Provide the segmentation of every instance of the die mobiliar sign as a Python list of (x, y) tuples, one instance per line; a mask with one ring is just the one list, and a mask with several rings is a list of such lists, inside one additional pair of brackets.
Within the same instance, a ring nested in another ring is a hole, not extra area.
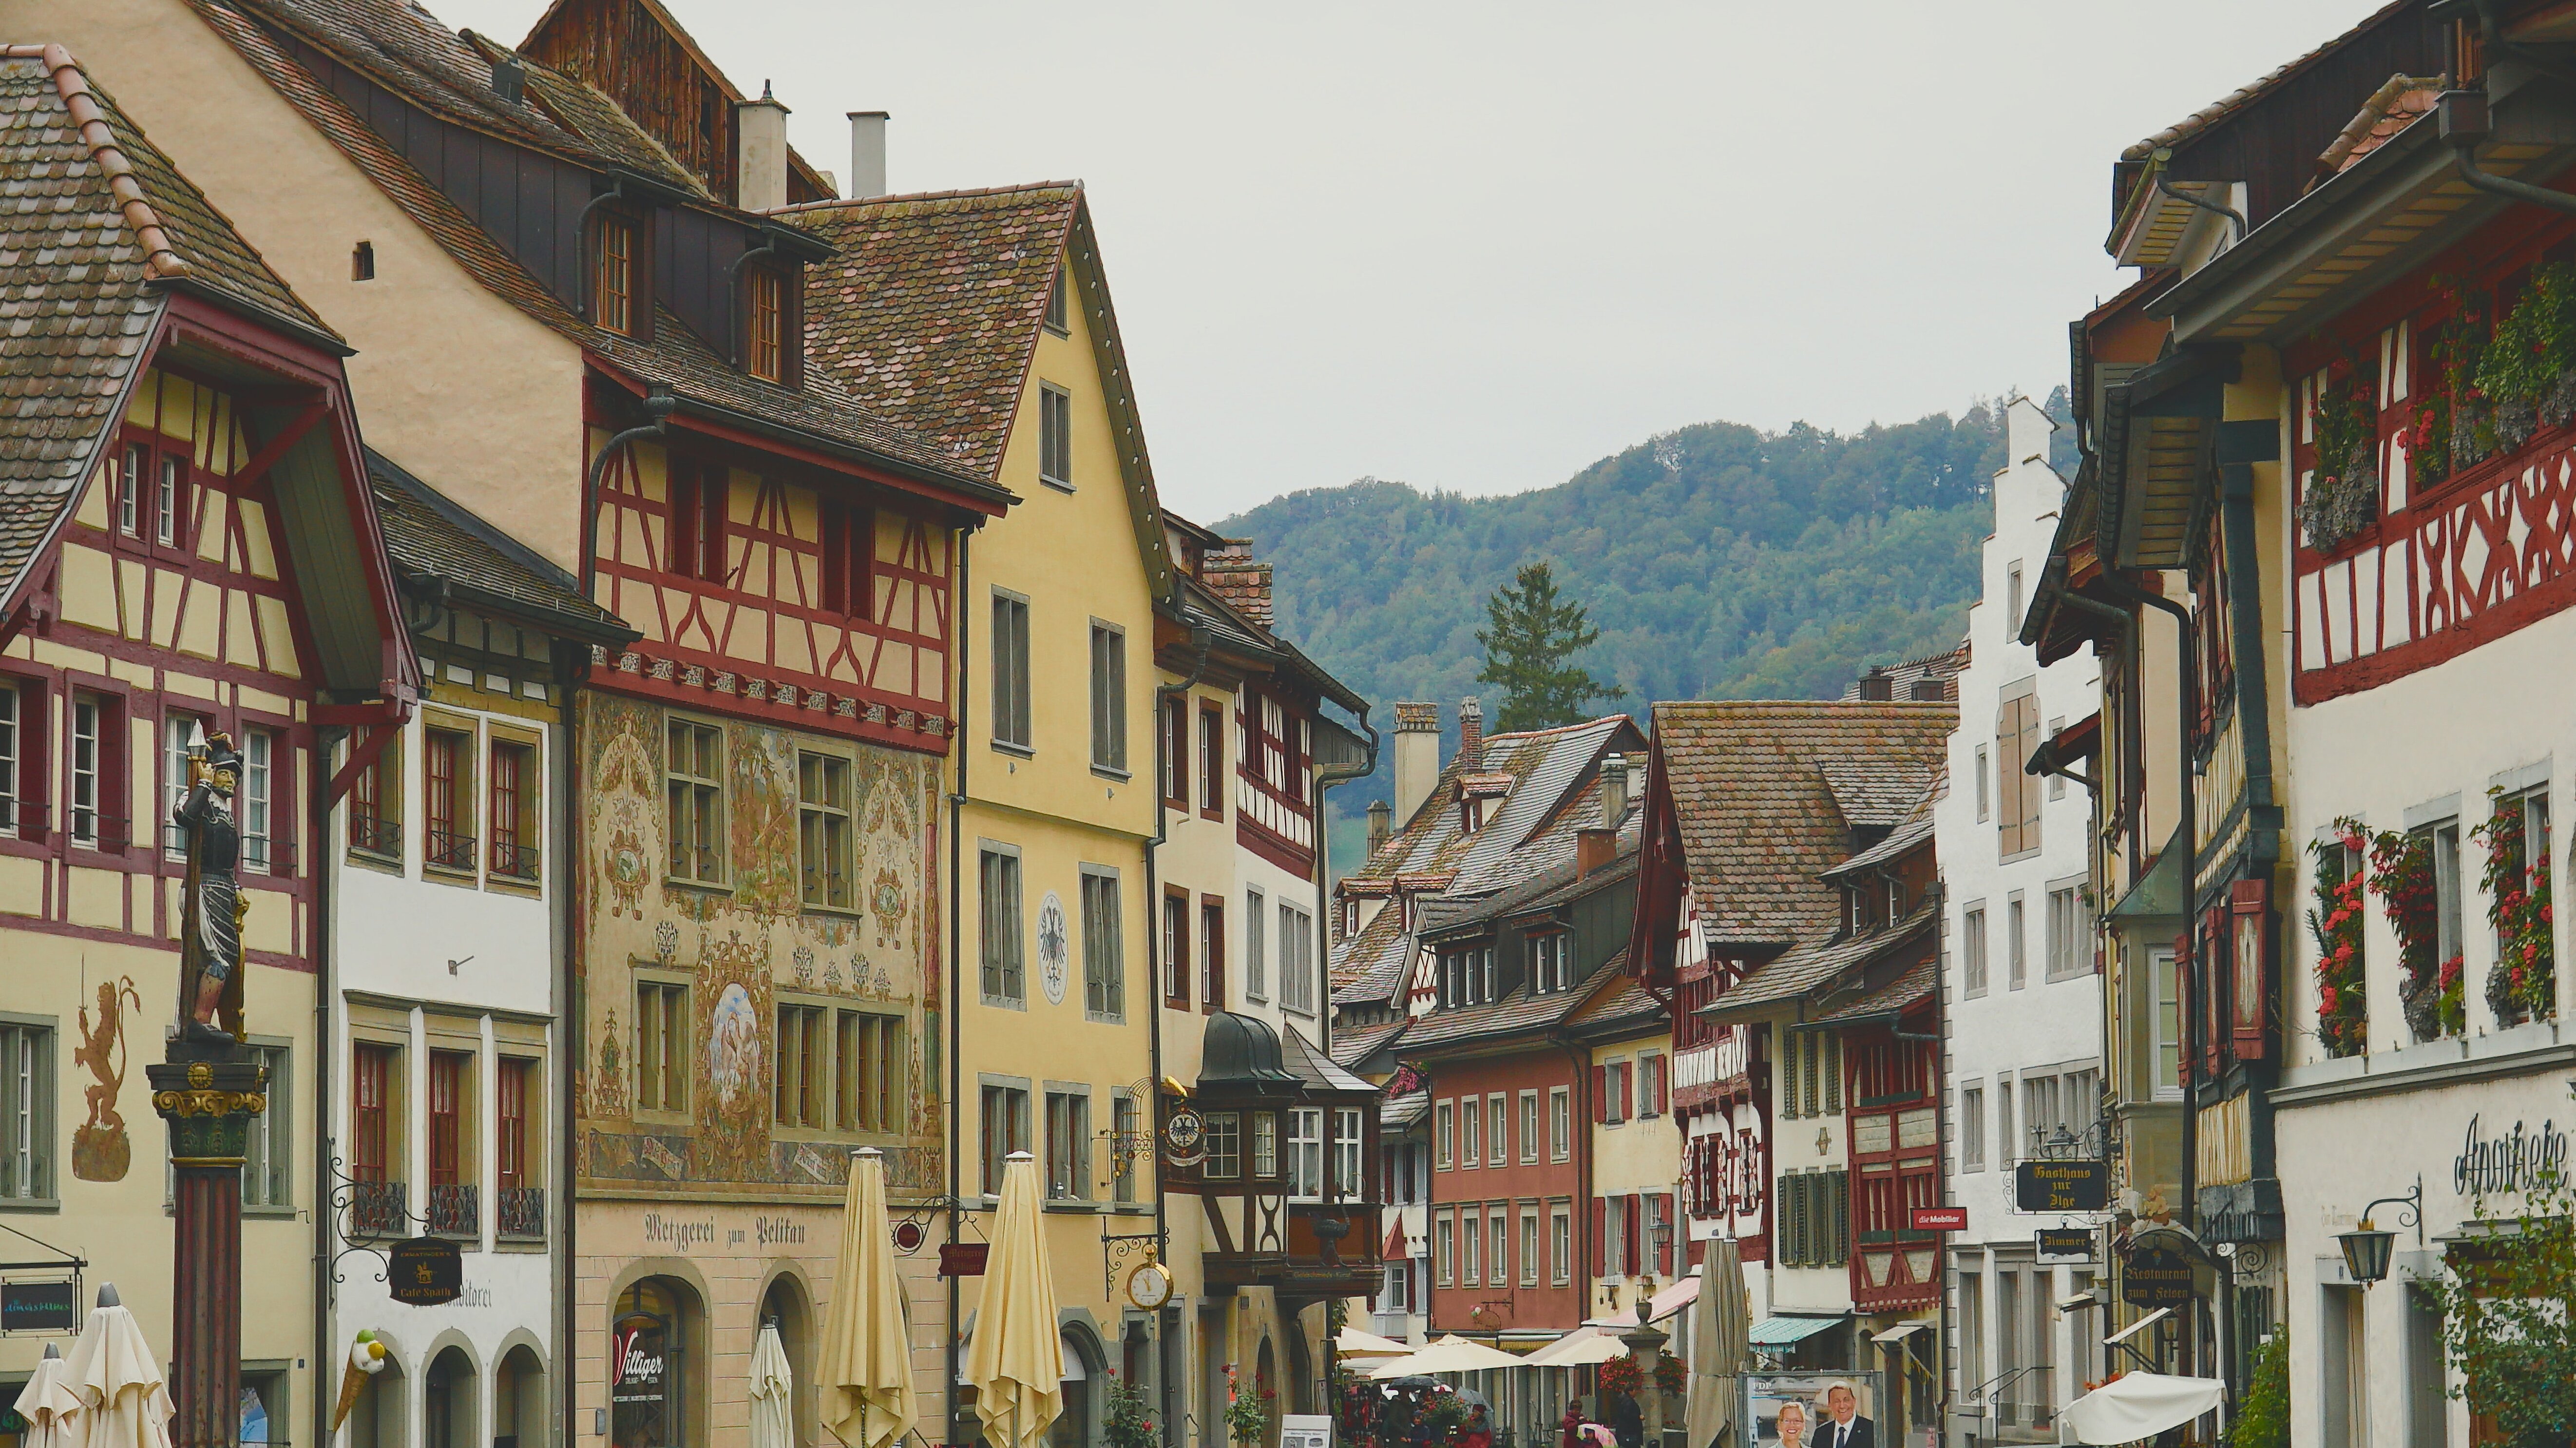
[(2017, 1164), (2015, 1185), (2017, 1209), (2027, 1212), (2085, 1212), (2105, 1210), (2108, 1202), (2108, 1163), (2099, 1159), (2075, 1159), (2071, 1160), (2027, 1160)]

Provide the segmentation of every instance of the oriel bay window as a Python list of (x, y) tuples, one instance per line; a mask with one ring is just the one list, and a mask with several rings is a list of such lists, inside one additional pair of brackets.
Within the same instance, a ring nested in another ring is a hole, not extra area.
[(1333, 1171), (1328, 1190), (1337, 1199), (1360, 1199), (1364, 1197), (1363, 1114), (1362, 1109), (1345, 1107), (1334, 1110)]
[(1288, 1111), (1290, 1136), (1288, 1192), (1295, 1200), (1320, 1201), (1324, 1191), (1324, 1171), (1323, 1110), (1315, 1108), (1296, 1108)]
[(1216, 1180), (1237, 1180), (1242, 1176), (1241, 1113), (1227, 1111), (1206, 1113), (1205, 1128), (1207, 1159), (1204, 1166), (1204, 1176)]

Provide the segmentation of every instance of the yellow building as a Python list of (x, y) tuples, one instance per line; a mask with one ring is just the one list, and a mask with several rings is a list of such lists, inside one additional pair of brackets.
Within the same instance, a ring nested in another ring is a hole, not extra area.
[(239, 1312), (243, 1381), (281, 1436), (310, 1403), (295, 1367), (317, 1355), (314, 1259), (328, 1176), (309, 1143), (327, 1063), (315, 1046), (315, 1003), (337, 965), (326, 949), (319, 824), (343, 781), (324, 762), (343, 729), (400, 723), (416, 694), (417, 670), (399, 620), (341, 362), (349, 349), (64, 50), (23, 45), (0, 54), (10, 125), (0, 140), (0, 175), (14, 192), (51, 198), (9, 219), (1, 281), (22, 313), (10, 350), (11, 421), (0, 447), (0, 1123), (0, 1224), (13, 1232), (11, 1336), (0, 1344), (0, 1395), (25, 1377), (49, 1342), (66, 1345), (96, 1288), (112, 1281), (158, 1351), (173, 1350), (173, 1167), (142, 1068), (164, 1059), (164, 1035), (192, 1016), (179, 984), (187, 862), (169, 815), (187, 792), (190, 741), (223, 734), (242, 757), (230, 811), (239, 835), (238, 1051), (266, 1070), (265, 1110), (252, 1119), (243, 1182)]

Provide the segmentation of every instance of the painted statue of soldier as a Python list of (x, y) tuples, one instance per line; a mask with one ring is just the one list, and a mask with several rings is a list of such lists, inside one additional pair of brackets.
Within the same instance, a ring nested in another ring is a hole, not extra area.
[(242, 1035), (242, 925), (248, 902), (240, 896), (237, 879), (241, 832), (234, 810), (242, 760), (227, 734), (204, 735), (201, 728), (188, 750), (190, 788), (171, 818), (185, 836), (187, 867), (180, 1001), (182, 1039), (190, 1043), (229, 1046)]

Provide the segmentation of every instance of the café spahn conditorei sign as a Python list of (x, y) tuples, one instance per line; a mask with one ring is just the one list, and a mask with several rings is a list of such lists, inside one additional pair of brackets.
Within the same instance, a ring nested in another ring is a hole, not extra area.
[(2026, 1212), (2085, 1212), (2106, 1210), (2108, 1201), (2108, 1162), (2098, 1159), (2042, 1160), (2025, 1160), (2016, 1165), (2015, 1189), (2017, 1209)]
[(394, 1244), (387, 1254), (387, 1281), (390, 1295), (397, 1302), (415, 1306), (437, 1306), (454, 1301), (462, 1294), (462, 1264), (459, 1246), (456, 1242), (432, 1236), (408, 1238)]
[(2481, 1138), (2479, 1116), (2473, 1115), (2468, 1124), (2463, 1148), (2453, 1163), (2453, 1190), (2463, 1196), (2529, 1191), (2543, 1176), (2565, 1170), (2569, 1156), (2569, 1135), (2545, 1119), (2534, 1132), (2518, 1119), (2508, 1131)]

